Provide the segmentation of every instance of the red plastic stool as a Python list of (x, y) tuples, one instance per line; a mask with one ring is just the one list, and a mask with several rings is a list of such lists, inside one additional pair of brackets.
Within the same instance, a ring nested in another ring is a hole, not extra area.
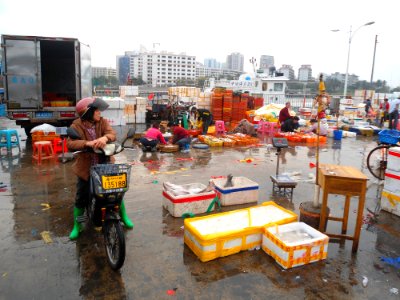
[(68, 149), (66, 144), (66, 140), (64, 139), (58, 138), (54, 138), (53, 141), (53, 149), (55, 153), (61, 153), (63, 150), (63, 146), (64, 148), (64, 152), (68, 152)]
[(224, 121), (215, 121), (215, 130), (216, 134), (224, 134), (225, 132), (225, 130)]
[(51, 159), (55, 158), (54, 157), (54, 150), (51, 142), (49, 141), (38, 141), (33, 144), (33, 153), (32, 157), (40, 164), (42, 160)]

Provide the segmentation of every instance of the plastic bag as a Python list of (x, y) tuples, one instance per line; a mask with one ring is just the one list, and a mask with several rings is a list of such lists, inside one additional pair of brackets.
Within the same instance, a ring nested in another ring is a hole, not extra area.
[(56, 127), (53, 126), (49, 124), (44, 123), (44, 124), (37, 126), (31, 129), (30, 133), (39, 132), (45, 132), (43, 133), (47, 134), (51, 132), (57, 133), (56, 132)]

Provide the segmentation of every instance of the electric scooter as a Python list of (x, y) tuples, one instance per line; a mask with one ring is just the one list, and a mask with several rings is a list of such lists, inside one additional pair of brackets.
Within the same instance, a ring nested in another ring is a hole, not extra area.
[[(104, 236), (105, 246), (108, 262), (112, 269), (117, 270), (121, 268), (124, 263), (126, 250), (124, 232), (119, 210), (125, 193), (129, 188), (131, 166), (127, 164), (116, 164), (110, 163), (111, 156), (119, 153), (125, 150), (123, 146), (127, 139), (134, 136), (135, 130), (131, 128), (128, 133), (122, 144), (114, 143), (107, 144), (103, 149), (88, 149), (74, 152), (74, 155), (84, 152), (93, 152), (97, 154), (100, 162), (90, 168), (90, 200), (87, 205), (86, 212), (87, 216), (78, 217), (78, 222), (84, 222), (88, 219), (96, 227), (101, 227)], [(67, 128), (68, 137), (72, 139), (81, 139), (78, 133), (72, 128)]]

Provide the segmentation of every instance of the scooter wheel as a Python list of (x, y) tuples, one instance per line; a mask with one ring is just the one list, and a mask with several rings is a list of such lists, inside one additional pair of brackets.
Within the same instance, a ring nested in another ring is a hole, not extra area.
[(121, 223), (117, 220), (109, 220), (104, 223), (104, 235), (105, 245), (108, 261), (110, 265), (113, 270), (117, 270), (121, 268), (124, 263), (126, 250), (125, 237), (123, 229)]

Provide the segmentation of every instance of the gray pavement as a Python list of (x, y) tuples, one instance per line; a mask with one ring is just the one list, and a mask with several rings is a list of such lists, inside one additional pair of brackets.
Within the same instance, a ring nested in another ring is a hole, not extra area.
[[(250, 299), (399, 299), (392, 288), (400, 289), (400, 270), (380, 262), (380, 257), (400, 257), (400, 218), (383, 211), (379, 212), (377, 224), (363, 224), (359, 252), (353, 256), (351, 252), (351, 241), (329, 243), (328, 260), (284, 271), (262, 250), (248, 251), (205, 263), (200, 262), (183, 241), (183, 219), (170, 216), (162, 207), (162, 182), (169, 181), (179, 184), (198, 182), (207, 184), (211, 176), (228, 175), (245, 176), (259, 183), (259, 203), (273, 199), (279, 204), (298, 213), (299, 203), (312, 200), (315, 184), (307, 182), (310, 173), (316, 172), (308, 166), (310, 162), (315, 162), (315, 148), (300, 144), (284, 151), (281, 160), (281, 172), (301, 172), (301, 180), (294, 192), (293, 202), (272, 196), (272, 186), (269, 176), (275, 173), (276, 161), (274, 150), (266, 146), (271, 142), (268, 137), (261, 137), (262, 146), (250, 148), (217, 148), (209, 150), (191, 149), (190, 153), (142, 153), (141, 149), (127, 150), (117, 156), (117, 161), (133, 163), (130, 189), (125, 198), (127, 209), (135, 225), (134, 230), (126, 231), (127, 255), (123, 268), (116, 273), (107, 266), (102, 234), (88, 227), (76, 242), (69, 241), (68, 236), (72, 226), (72, 212), (76, 180), (71, 170), (71, 163), (44, 162), (41, 166), (32, 163), (30, 144), (23, 145), (21, 154), (15, 148), (12, 155), (1, 155), (0, 181), (8, 185), (0, 192), (0, 299)], [(372, 138), (359, 137), (334, 143), (330, 138), (320, 154), (321, 162), (355, 166), (369, 177), (365, 217), (378, 206), (381, 186), (370, 176), (364, 163), (369, 150), (376, 145)], [(331, 196), (329, 202), (333, 215), (343, 213), (344, 198)], [(349, 230), (351, 234), (354, 224), (357, 199), (351, 201)], [(338, 223), (329, 222), (328, 231), (339, 232)], [(46, 244), (40, 233), (47, 232), (53, 242)], [(368, 286), (362, 287), (363, 275), (368, 278)], [(223, 211), (246, 207), (247, 206), (224, 207)], [(239, 162), (246, 158), (254, 158), (252, 163)], [(175, 290), (175, 295), (168, 295), (168, 290)], [(118, 133), (126, 132), (126, 127)]]

